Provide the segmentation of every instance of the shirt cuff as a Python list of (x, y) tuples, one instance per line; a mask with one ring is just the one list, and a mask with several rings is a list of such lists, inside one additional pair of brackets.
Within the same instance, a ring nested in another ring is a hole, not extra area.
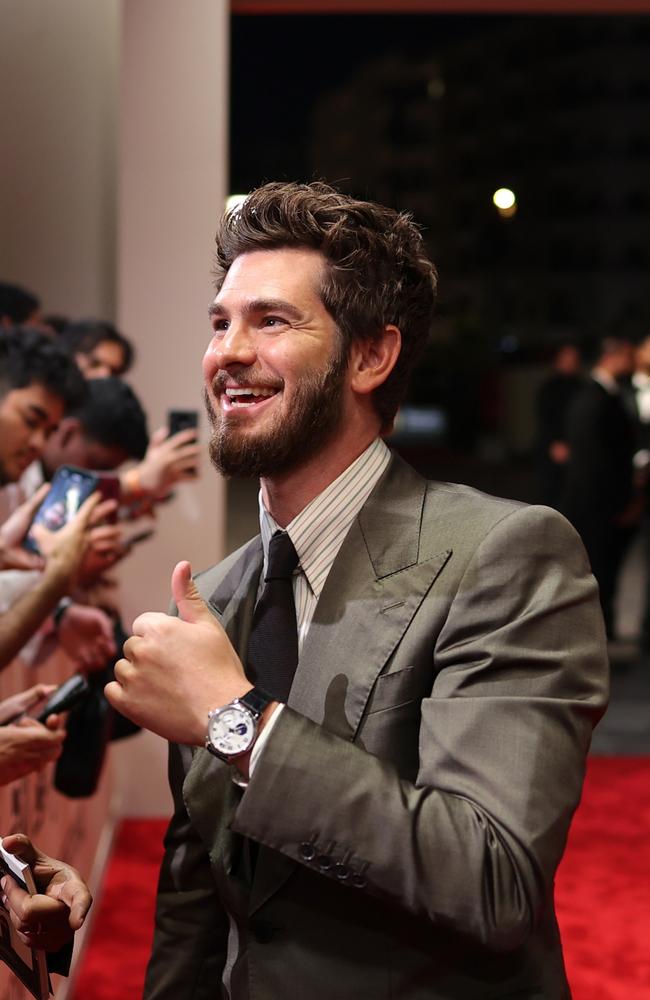
[(272, 730), (280, 716), (285, 705), (279, 704), (274, 710), (271, 716), (266, 722), (262, 731), (255, 743), (251, 752), (249, 768), (249, 776), (252, 777), (258, 759), (269, 737)]
[(253, 775), (254, 769), (273, 728), (280, 716), (284, 708), (284, 704), (279, 704), (276, 707), (261, 732), (252, 749), (249, 764), (249, 775), (248, 779), (244, 778), (234, 764), (233, 771), (233, 780), (239, 787), (246, 788)]

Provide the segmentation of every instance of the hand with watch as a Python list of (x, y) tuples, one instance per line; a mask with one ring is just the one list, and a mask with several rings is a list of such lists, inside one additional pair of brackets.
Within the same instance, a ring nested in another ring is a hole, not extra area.
[(244, 778), (248, 776), (250, 752), (259, 734), (276, 709), (278, 703), (261, 690), (252, 688), (239, 658), (222, 627), (201, 598), (192, 579), (189, 562), (177, 564), (172, 576), (172, 594), (178, 609), (178, 617), (151, 612), (140, 615), (133, 624), (133, 634), (124, 645), (123, 656), (115, 665), (115, 679), (104, 688), (107, 699), (115, 709), (137, 724), (154, 732), (171, 742), (190, 746), (205, 747), (225, 762), (234, 761)]
[(259, 734), (259, 722), (265, 708), (274, 701), (273, 697), (259, 688), (253, 688), (247, 693), (228, 704), (210, 711), (208, 715), (208, 725), (205, 746), (216, 757), (228, 763), (234, 763), (252, 750)]

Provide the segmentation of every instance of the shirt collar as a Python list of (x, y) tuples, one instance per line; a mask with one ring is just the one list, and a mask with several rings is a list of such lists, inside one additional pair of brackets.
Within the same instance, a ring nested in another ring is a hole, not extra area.
[[(377, 437), (354, 462), (307, 505), (289, 524), (286, 529), (296, 549), (299, 559), (299, 569), (303, 572), (315, 597), (319, 596), (330, 569), (347, 531), (389, 463), (392, 454), (382, 439)], [(279, 527), (265, 507), (260, 490), (259, 498), (260, 526), (264, 555), (264, 570), (266, 569), (270, 539)]]

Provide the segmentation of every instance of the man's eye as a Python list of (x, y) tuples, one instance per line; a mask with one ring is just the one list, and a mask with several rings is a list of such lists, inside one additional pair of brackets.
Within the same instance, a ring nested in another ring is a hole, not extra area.
[(275, 327), (279, 326), (286, 325), (286, 320), (281, 317), (275, 316), (268, 316), (263, 318), (262, 325), (265, 326)]
[(212, 323), (212, 327), (215, 334), (217, 333), (226, 331), (228, 328), (228, 321), (224, 319), (215, 319)]

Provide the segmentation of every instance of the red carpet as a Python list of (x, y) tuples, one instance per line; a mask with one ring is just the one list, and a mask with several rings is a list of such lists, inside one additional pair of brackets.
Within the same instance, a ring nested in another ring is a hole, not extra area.
[[(565, 858), (558, 875), (556, 899), (569, 977), (575, 1000), (650, 1000), (650, 758), (591, 758), (583, 799), (573, 825)], [(136, 1000), (141, 997), (144, 974), (152, 933), (155, 888), (165, 820), (127, 820), (120, 830), (90, 942), (77, 983), (74, 1000)]]

